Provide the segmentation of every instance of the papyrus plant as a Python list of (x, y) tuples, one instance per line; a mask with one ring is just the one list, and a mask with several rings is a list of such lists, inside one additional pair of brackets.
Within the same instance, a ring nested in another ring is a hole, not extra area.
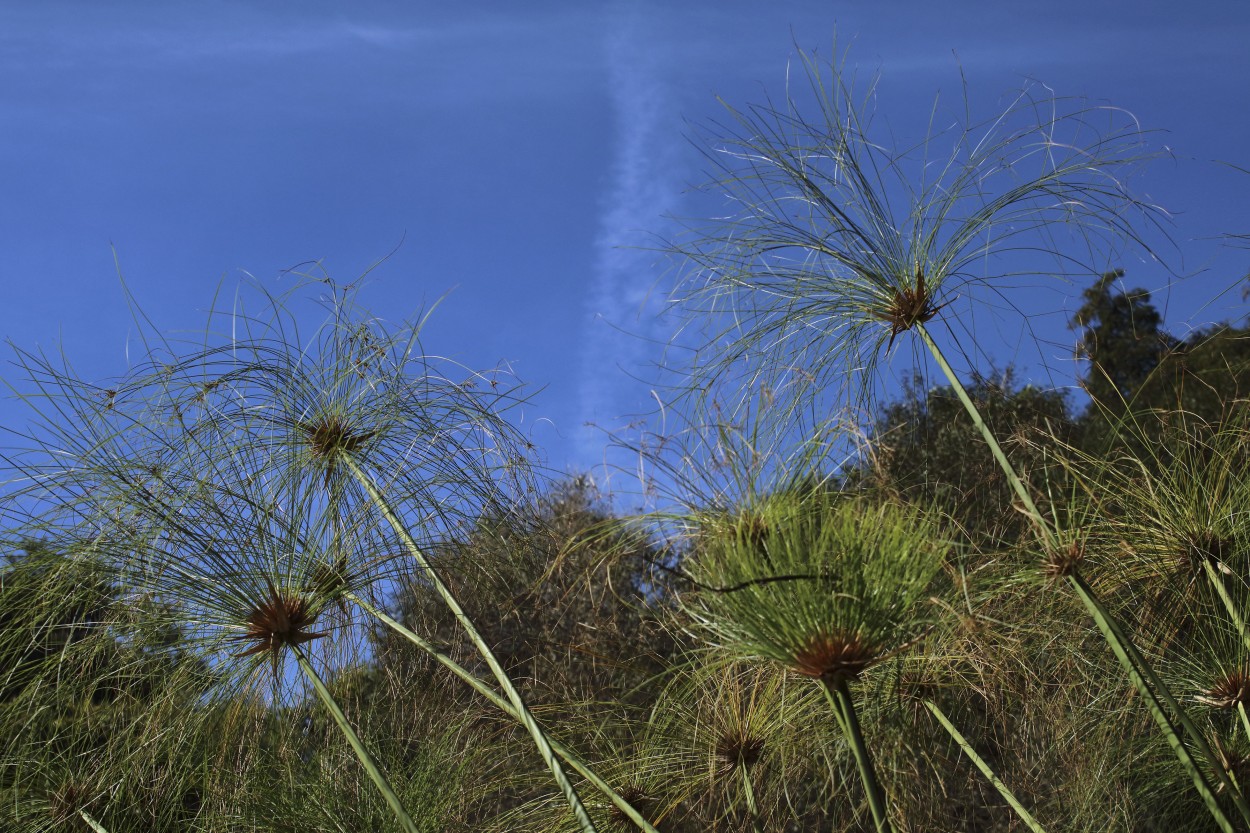
[(888, 808), (857, 713), (852, 687), (864, 671), (915, 644), (931, 625), (938, 610), (929, 600), (950, 547), (939, 525), (924, 511), (891, 502), (812, 489), (780, 492), (732, 513), (704, 518), (695, 535), (694, 551), (685, 566), (698, 589), (683, 598), (683, 604), (706, 636), (737, 657), (769, 661), (820, 686), (853, 753), (875, 825), (879, 831), (893, 830)]
[(14, 516), (73, 529), (112, 558), (135, 591), (165, 598), (214, 649), (220, 668), (256, 680), (258, 666), (267, 666), (274, 690), (301, 676), (330, 712), (406, 828), (415, 829), (326, 686), (323, 673), (359, 657), (367, 622), (391, 623), (377, 613), (402, 560), (411, 560), (472, 641), (510, 713), (525, 725), (583, 830), (595, 829), (547, 736), (439, 573), (432, 546), (488, 513), (502, 517), (530, 483), (525, 441), (504, 416), (519, 390), (504, 374), (476, 374), (420, 350), (421, 320), (391, 328), (358, 307), (353, 291), (321, 278), (299, 284), (319, 295), (320, 323), (307, 332), (295, 311), (300, 294), (241, 293), (228, 308), (215, 308), (203, 336), (178, 344), (141, 325), (142, 341), (132, 347), (133, 372), (104, 386), (86, 383), (62, 360), (19, 350), (35, 415), (25, 447), (6, 457), (16, 477), (7, 507)]
[(825, 66), (813, 55), (801, 54), (783, 97), (738, 109), (726, 103), (726, 119), (708, 126), (698, 138), (713, 169), (706, 190), (725, 204), (714, 223), (696, 224), (671, 246), (686, 266), (674, 296), (689, 321), (679, 343), (691, 344), (690, 329), (702, 331), (690, 386), (729, 409), (763, 389), (773, 390), (779, 408), (833, 392), (859, 394), (874, 387), (873, 371), (883, 354), (932, 322), (950, 322), (953, 333), (969, 332), (987, 310), (1002, 307), (1004, 291), (1028, 282), (1090, 273), (1086, 260), (1135, 237), (1135, 220), (1153, 218), (1153, 210), (1128, 195), (1125, 180), (1148, 152), (1141, 129), (1131, 115), (1117, 109), (1054, 96), (1042, 87), (1027, 87), (985, 117), (977, 117), (968, 100), (950, 118), (936, 101), (918, 140), (900, 143), (892, 131), (873, 122), (877, 107), (875, 84), (858, 91), (846, 65)]
[[(848, 391), (859, 397), (875, 388), (873, 371), (881, 356), (913, 332), (952, 387), (1010, 484), (1022, 510), (1031, 521), (1042, 558), (1077, 595), (1128, 675), (1221, 830), (1235, 829), (1216, 792), (1228, 793), (1244, 824), (1250, 825), (1250, 805), (1225, 775), (1213, 786), (1202, 770), (1219, 770), (1217, 755), (1185, 709), (1082, 575), (1081, 553), (1061, 537), (981, 416), (949, 360), (950, 346), (971, 354), (979, 345), (957, 341), (1002, 304), (1003, 291), (1052, 274), (1098, 274), (1123, 243), (1145, 244), (1140, 223), (1153, 221), (1155, 209), (1131, 197), (1125, 183), (1135, 164), (1149, 155), (1135, 119), (1119, 110), (1025, 91), (990, 119), (958, 118), (952, 128), (931, 129), (917, 144), (901, 147), (872, 128), (873, 97), (858, 99), (843, 67), (826, 68), (804, 56), (806, 88), (791, 87), (783, 100), (729, 112), (731, 121), (711, 136), (708, 153), (721, 169), (711, 185), (731, 204), (727, 216), (673, 246), (690, 264), (677, 299), (707, 330), (688, 390), (694, 403), (741, 402), (763, 386), (779, 393), (778, 410), (788, 404), (797, 415), (821, 398)], [(944, 348), (932, 332), (940, 322), (955, 339)]]

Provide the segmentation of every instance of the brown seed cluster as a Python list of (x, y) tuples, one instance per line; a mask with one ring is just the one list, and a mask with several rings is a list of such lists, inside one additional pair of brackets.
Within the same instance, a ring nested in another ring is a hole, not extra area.
[(1217, 567), (1221, 566), (1231, 553), (1233, 546), (1232, 542), (1209, 531), (1203, 531), (1189, 537), (1182, 549), (1181, 560), (1184, 565), (1195, 571), (1202, 571), (1204, 562), (1213, 562)]
[(1047, 552), (1042, 568), (1043, 575), (1052, 580), (1057, 580), (1074, 574), (1084, 560), (1085, 556), (1084, 542), (1078, 540), (1072, 542), (1066, 547), (1051, 550)]
[(336, 416), (327, 416), (310, 423), (303, 423), (298, 426), (304, 433), (313, 456), (325, 459), (330, 459), (342, 453), (350, 453), (358, 449), (372, 435), (368, 433), (356, 433), (346, 421)]
[(1250, 705), (1250, 670), (1243, 668), (1221, 677), (1214, 682), (1211, 687), (1195, 698), (1199, 702), (1212, 708), (1219, 709), (1233, 709), (1239, 704)]
[(752, 734), (744, 728), (737, 728), (723, 732), (716, 740), (713, 751), (717, 774), (723, 776), (733, 773), (739, 766), (749, 768), (757, 763), (763, 752), (766, 743), (763, 738)]
[(938, 687), (932, 679), (920, 672), (907, 672), (900, 676), (897, 682), (897, 694), (900, 704), (904, 704), (912, 713), (913, 718), (925, 713), (926, 709), (924, 705), (925, 700), (936, 700), (938, 692)]
[(928, 323), (944, 305), (934, 305), (932, 294), (926, 287), (923, 268), (917, 265), (913, 287), (904, 286), (895, 289), (894, 296), (888, 305), (876, 312), (877, 317), (890, 324), (891, 334), (887, 352), (891, 347), (896, 336), (919, 323)]
[[(652, 802), (652, 797), (639, 783), (628, 783), (618, 791), (618, 795), (636, 810), (646, 816), (646, 811)], [(620, 828), (630, 830), (634, 830), (634, 823), (624, 811), (615, 805), (609, 811), (612, 822)]]
[(740, 527), (740, 534), (744, 542), (759, 556), (761, 561), (768, 561), (768, 543), (772, 533), (772, 526), (765, 520), (757, 515), (751, 515), (744, 518)]
[(282, 648), (298, 646), (328, 634), (324, 632), (310, 632), (306, 630), (315, 622), (316, 616), (305, 597), (299, 593), (277, 589), (269, 582), (267, 597), (248, 614), (246, 633), (230, 638), (235, 641), (255, 643), (250, 647), (232, 656), (244, 657), (269, 651), (276, 666)]
[(791, 667), (797, 673), (832, 683), (844, 680), (852, 680), (881, 656), (878, 649), (861, 638), (859, 634), (840, 631), (830, 631), (816, 634), (808, 640), (805, 646), (793, 655)]
[(89, 829), (78, 811), (88, 808), (93, 799), (93, 791), (84, 783), (73, 781), (67, 781), (48, 794), (47, 799), (49, 816), (52, 822), (59, 827), (71, 829)]
[(349, 585), (350, 577), (346, 557), (340, 557), (332, 563), (320, 561), (313, 566), (306, 587), (308, 591), (321, 598), (330, 599), (338, 599)]

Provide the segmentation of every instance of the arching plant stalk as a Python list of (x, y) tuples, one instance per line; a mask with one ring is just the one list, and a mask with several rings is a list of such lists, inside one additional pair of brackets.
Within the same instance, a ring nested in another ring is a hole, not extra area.
[(1231, 796), (1245, 823), (1250, 827), (1250, 808), (1241, 792), (1229, 777), (1225, 768), (1203, 734), (1175, 698), (1164, 682), (1144, 659), (1113, 617), (1079, 573), (1073, 572), (1067, 578), (1122, 666), (1145, 701), (1160, 730), (1189, 775), (1210, 813), (1222, 830), (1232, 831), (1233, 827), (1210, 786), (1177, 732), (1173, 719), (1178, 720), (1190, 741), (1206, 759), (1208, 766)]
[(568, 778), (548, 738), (526, 706), (519, 692), (450, 589), (443, 581), (386, 498), (379, 490), (371, 477), (364, 471), (350, 454), (344, 454), (341, 458), (345, 466), (366, 492), (429, 579), (436, 592), (464, 630), (504, 691), (516, 714), (532, 737), (544, 761), (547, 765), (584, 831), (594, 833), (596, 828), (580, 799), (574, 786)]
[(350, 723), (315, 669), (297, 645), (291, 645), (292, 649), (300, 668), (312, 684), (318, 697), (329, 712), (336, 725), (349, 742), (368, 775), (388, 803), (402, 827), (409, 833), (420, 833), (419, 829), (405, 808), (376, 761)]
[(884, 792), (880, 786), (867, 744), (863, 736), (847, 681), (844, 677), (839, 677), (834, 681), (822, 679), (821, 686), (834, 711), (855, 759), (873, 818), (878, 833), (892, 833), (893, 829), (888, 817)]
[(923, 705), (931, 712), (941, 725), (991, 783), (1033, 833), (1046, 833), (1041, 824), (1034, 818), (996, 774), (986, 761), (979, 755), (963, 735), (950, 721), (937, 705), (932, 700), (923, 700)]
[(1250, 651), (1250, 632), (1247, 628), (1243, 615), (1230, 595), (1222, 577), (1210, 560), (1203, 559), (1202, 564), (1205, 574), (1215, 590), (1238, 633), (1245, 647)]
[(1020, 500), (1033, 523), (1038, 535), (1046, 546), (1052, 547), (1057, 543), (1050, 525), (1038, 509), (1027, 487), (1017, 473), (964, 386), (947, 361), (943, 353), (929, 334), (923, 322), (915, 321), (913, 327), (947, 379), (967, 413), (989, 447), (992, 455), (1006, 476), (1012, 489)]
[[(523, 714), (508, 700), (504, 698), (478, 677), (455, 661), (439, 648), (361, 597), (348, 593), (346, 598), (358, 605), (367, 613), (425, 652), (502, 711), (525, 726)], [(603, 794), (611, 803), (645, 833), (660, 833), (657, 829), (573, 751), (556, 739), (548, 738), (551, 749), (571, 767)]]
[[(1175, 722), (1179, 722), (1189, 740), (1200, 753), (1232, 797), (1245, 823), (1250, 827), (1250, 808), (1240, 790), (1232, 783), (1214, 750), (1166, 685), (1132, 643), (1106, 607), (1080, 575), (1075, 561), (1062, 565), (1061, 572), (1080, 599), (1116, 657), (1145, 701), (1157, 725), (1189, 776), (1212, 817), (1223, 831), (1230, 833), (1234, 829), (1210, 785), (1177, 732)], [(1034, 523), (1034, 527), (1044, 548), (1052, 553), (1058, 550), (1057, 537), (1051, 523), (1040, 513), (1027, 488), (958, 378), (922, 322), (916, 320), (912, 325), (935, 360), (990, 448), (991, 452)]]

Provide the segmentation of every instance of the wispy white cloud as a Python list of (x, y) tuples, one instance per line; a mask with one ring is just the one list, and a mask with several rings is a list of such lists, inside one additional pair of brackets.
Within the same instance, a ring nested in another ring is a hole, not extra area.
[[(653, 250), (665, 216), (673, 211), (682, 189), (684, 174), (679, 151), (683, 147), (678, 97), (672, 88), (667, 67), (677, 54), (648, 28), (651, 22), (637, 6), (627, 9), (622, 4), (610, 17), (604, 47), (614, 126), (609, 184), (601, 204), (595, 271), (588, 297), (580, 386), (581, 412), (601, 426), (619, 426), (648, 402), (647, 385), (630, 377), (647, 373), (647, 365), (657, 354), (654, 345), (665, 337), (655, 319), (664, 301), (656, 286), (660, 255)], [(576, 458), (585, 466), (603, 459), (604, 437), (596, 427), (582, 427), (576, 443)]]
[[(439, 90), (456, 86), (456, 95), (469, 99), (523, 94), (526, 86), (535, 94), (548, 95), (581, 83), (601, 59), (594, 42), (602, 16), (577, 7), (517, 11), (509, 9), (462, 14), (442, 19), (409, 13), (384, 15), (361, 12), (312, 15), (248, 6), (225, 6), (212, 12), (192, 7), (173, 6), (141, 14), (84, 7), (81, 14), (67, 15), (37, 9), (0, 9), (0, 73), (9, 78), (41, 78), (49, 74), (110, 76), (119, 73), (201, 73), (227, 66), (263, 72), (267, 66), (290, 66), (301, 60), (311, 69), (332, 64), (349, 73), (365, 61), (450, 82), (492, 68), (494, 84), (440, 85)], [(534, 49), (535, 44), (559, 44), (559, 48)], [(499, 73), (499, 66), (512, 66), (516, 72)]]

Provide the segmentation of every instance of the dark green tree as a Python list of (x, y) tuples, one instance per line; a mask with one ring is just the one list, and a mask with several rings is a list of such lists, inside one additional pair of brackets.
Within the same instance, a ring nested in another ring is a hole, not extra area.
[(1144, 445), (1156, 445), (1155, 438), (1167, 434), (1167, 427), (1183, 412), (1185, 420), (1215, 425), (1225, 418), (1235, 402), (1250, 395), (1250, 328), (1223, 323), (1197, 330), (1182, 341), (1162, 330), (1162, 318), (1146, 290), (1113, 291), (1122, 269), (1103, 274), (1083, 295), (1084, 303), (1072, 320), (1073, 327), (1081, 330), (1080, 350), (1090, 364), (1082, 383), (1092, 400), (1080, 420), (1081, 445), (1090, 453), (1104, 454), (1117, 447), (1130, 449), (1146, 459), (1152, 456)]
[(1151, 294), (1144, 289), (1116, 290), (1116, 283), (1125, 275), (1122, 268), (1103, 273), (1083, 294), (1083, 303), (1072, 318), (1071, 326), (1080, 332), (1079, 352), (1089, 365), (1081, 383), (1091, 398), (1102, 407), (1115, 410), (1123, 403), (1130, 401), (1164, 358), (1176, 345), (1176, 341), (1162, 329), (1162, 317), (1151, 301)]
[(1211, 424), (1220, 421), (1234, 402), (1250, 395), (1250, 328), (1218, 324), (1197, 331), (1175, 346), (1164, 358), (1155, 372), (1142, 386), (1138, 396), (1138, 409), (1157, 412), (1182, 410)]
[[(906, 386), (903, 398), (886, 406), (879, 415), (871, 435), (872, 463), (855, 474), (857, 478), (879, 477), (882, 486), (924, 504), (935, 504), (957, 520), (977, 544), (992, 545), (1017, 538), (1027, 525), (1027, 517), (1015, 509), (1012, 488), (990, 454), (978, 429), (971, 423), (952, 387), (940, 386), (924, 390), (923, 380), (918, 376)], [(966, 385), (971, 398), (1019, 467), (1035, 482), (1038, 494), (1046, 494), (1042, 487), (1059, 473), (1046, 468), (1047, 462), (1035, 440), (1048, 435), (1070, 438), (1074, 424), (1064, 392), (1030, 385), (1018, 386), (1010, 369), (995, 378), (977, 376)]]
[[(661, 628), (657, 608), (663, 593), (651, 565), (660, 557), (645, 540), (614, 517), (589, 477), (575, 477), (556, 485), (523, 510), (482, 517), (462, 538), (444, 543), (437, 556), (451, 583), (463, 588), (467, 606), (502, 662), (518, 678), (524, 680), (535, 703), (557, 703), (589, 699), (602, 701), (628, 699), (629, 691), (660, 670), (663, 655), (672, 648)], [(419, 575), (396, 600), (404, 620), (418, 632), (434, 635), (459, 650), (462, 638), (453, 619), (433, 604)]]

